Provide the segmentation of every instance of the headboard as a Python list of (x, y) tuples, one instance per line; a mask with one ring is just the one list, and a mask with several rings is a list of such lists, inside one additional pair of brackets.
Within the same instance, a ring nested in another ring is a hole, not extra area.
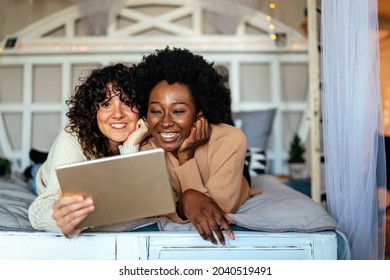
[[(91, 17), (86, 17), (85, 11), (78, 6), (72, 6), (45, 18), (4, 39), (1, 43), (0, 64), (0, 155), (4, 155), (13, 162), (13, 170), (22, 171), (30, 165), (29, 152), (32, 148), (47, 152), (59, 130), (66, 124), (66, 110), (65, 101), (78, 83), (79, 76), (88, 72), (93, 67), (117, 62), (136, 63), (146, 54), (158, 48), (169, 46), (184, 47), (202, 55), (217, 66), (221, 65), (228, 69), (228, 82), (232, 95), (232, 111), (237, 113), (275, 109), (272, 129), (266, 150), (271, 164), (270, 172), (275, 173), (286, 173), (286, 163), (288, 143), (294, 133), (298, 131), (303, 136), (306, 132), (307, 82), (308, 60), (306, 39), (300, 32), (272, 18), (272, 24), (277, 28), (273, 31), (269, 29), (270, 21), (268, 15), (227, 0), (228, 10), (241, 12), (234, 15), (235, 25), (223, 34), (212, 20), (222, 16), (219, 12), (221, 8), (215, 5), (219, 1), (177, 0), (159, 1), (145, 0), (141, 1), (127, 0), (121, 6), (114, 5), (107, 10), (106, 19), (107, 25), (102, 29), (90, 30), (83, 28)], [(270, 35), (279, 36), (274, 41)]]

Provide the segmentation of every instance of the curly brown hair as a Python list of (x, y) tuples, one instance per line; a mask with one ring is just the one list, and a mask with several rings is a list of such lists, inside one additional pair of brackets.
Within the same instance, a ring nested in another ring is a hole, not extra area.
[(74, 95), (64, 102), (68, 105), (69, 111), (65, 114), (69, 118), (69, 122), (65, 129), (69, 132), (77, 135), (81, 146), (87, 159), (99, 158), (113, 155), (107, 144), (107, 139), (100, 130), (97, 123), (97, 112), (99, 108), (99, 104), (107, 99), (108, 85), (112, 84), (112, 91), (119, 97), (121, 101), (126, 103), (133, 107), (138, 108), (135, 99), (135, 95), (132, 86), (132, 78), (133, 68), (120, 63), (95, 69), (94, 68), (89, 76), (80, 78), (81, 84), (76, 86)]

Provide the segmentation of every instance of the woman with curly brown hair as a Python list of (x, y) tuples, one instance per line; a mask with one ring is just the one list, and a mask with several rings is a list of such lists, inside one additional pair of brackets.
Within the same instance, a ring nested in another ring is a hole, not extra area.
[(134, 69), (119, 63), (110, 66), (94, 69), (81, 85), (77, 86), (74, 94), (66, 102), (70, 109), (66, 114), (70, 121), (65, 128), (58, 135), (49, 152), (48, 157), (38, 171), (36, 181), (38, 196), (29, 208), (29, 220), (35, 229), (73, 234), (77, 233), (76, 227), (94, 208), (93, 201), (82, 196), (62, 197), (60, 187), (55, 170), (56, 166), (84, 161), (126, 153), (137, 152), (140, 144), (148, 133), (148, 128), (143, 120), (139, 118), (139, 109), (135, 101), (135, 96), (132, 86), (131, 77)]

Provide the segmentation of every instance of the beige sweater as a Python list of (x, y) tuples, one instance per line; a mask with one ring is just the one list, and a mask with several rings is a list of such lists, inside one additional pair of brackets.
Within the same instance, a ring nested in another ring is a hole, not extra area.
[[(225, 213), (233, 213), (251, 196), (260, 192), (260, 189), (251, 189), (247, 181), (243, 175), (243, 169), (247, 145), (247, 140), (245, 134), (239, 129), (229, 125), (222, 124), (211, 125), (212, 130), (210, 139), (206, 144), (199, 147), (195, 152), (194, 158), (180, 166), (178, 161), (171, 153), (167, 153), (166, 156), (170, 179), (176, 200), (186, 189), (194, 189), (207, 195), (215, 201)], [(141, 145), (140, 150), (146, 150), (158, 148), (151, 138), (146, 145)], [(181, 223), (185, 222), (180, 219), (176, 213), (167, 216), (175, 222)]]

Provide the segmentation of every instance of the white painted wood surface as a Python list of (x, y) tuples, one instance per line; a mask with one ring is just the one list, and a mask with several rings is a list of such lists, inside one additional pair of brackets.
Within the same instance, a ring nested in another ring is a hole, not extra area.
[(33, 232), (0, 232), (0, 259), (17, 260), (17, 259), (30, 260), (129, 260), (211, 260), (215, 259), (222, 260), (226, 259), (277, 260), (302, 260), (337, 259), (337, 239), (336, 232), (327, 232), (305, 233), (297, 233), (235, 232), (236, 240), (231, 240), (226, 237), (226, 246), (214, 245), (207, 241), (202, 240), (196, 232), (153, 232), (103, 233), (85, 234), (69, 239), (60, 234)]
[(318, 49), (319, 44), (318, 35), (318, 27), (317, 23), (318, 19), (317, 13), (317, 0), (308, 0), (308, 24), (309, 46), (309, 99), (310, 109), (309, 113), (311, 149), (310, 153), (311, 157), (311, 196), (313, 200), (319, 203), (321, 202), (321, 147), (320, 114), (321, 116), (320, 105), (320, 55)]

